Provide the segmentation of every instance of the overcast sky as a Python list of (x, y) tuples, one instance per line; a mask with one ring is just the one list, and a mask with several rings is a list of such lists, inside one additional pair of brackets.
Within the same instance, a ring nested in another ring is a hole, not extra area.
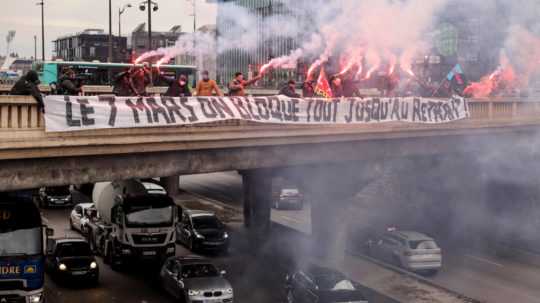
[[(46, 58), (50, 58), (53, 48), (52, 41), (61, 36), (78, 32), (88, 28), (98, 28), (105, 29), (108, 33), (108, 0), (45, 0), (45, 36)], [(34, 55), (34, 35), (38, 36), (38, 58), (41, 58), (41, 23), (40, 6), (35, 5), (39, 0), (2, 0), (2, 11), (0, 15), (0, 54), (5, 55), (6, 51), (6, 37), (9, 30), (16, 30), (16, 35), (10, 47), (13, 52), (17, 52), (20, 56), (29, 57)], [(160, 9), (152, 14), (152, 29), (156, 31), (165, 31), (176, 25), (181, 25), (184, 31), (192, 31), (193, 26), (192, 5), (188, 0), (156, 0)], [(113, 34), (118, 35), (118, 8), (128, 3), (134, 6), (122, 14), (122, 32), (124, 36), (129, 33), (139, 24), (147, 21), (147, 12), (139, 11), (138, 4), (143, 0), (112, 0), (113, 16)], [(216, 8), (215, 4), (209, 4), (204, 0), (197, 0), (197, 27), (206, 24), (215, 24)]]

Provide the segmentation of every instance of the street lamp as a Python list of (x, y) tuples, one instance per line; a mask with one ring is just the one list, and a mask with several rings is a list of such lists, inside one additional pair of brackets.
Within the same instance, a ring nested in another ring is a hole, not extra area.
[(45, 45), (44, 24), (44, 2), (43, 0), (35, 4), (41, 6), (41, 25), (42, 51), (42, 61), (45, 61)]
[(129, 4), (125, 4), (122, 8), (119, 8), (118, 15), (118, 36), (121, 37), (121, 16), (125, 11), (127, 8), (131, 8), (132, 6), (132, 5), (128, 3)]
[(152, 48), (152, 38), (151, 19), (151, 12), (154, 11), (154, 12), (158, 10), (158, 7), (157, 2), (155, 2), (151, 0), (146, 0), (148, 1), (144, 1), (139, 4), (139, 8), (142, 12), (143, 11), (147, 8), (148, 8), (148, 50), (149, 52)]

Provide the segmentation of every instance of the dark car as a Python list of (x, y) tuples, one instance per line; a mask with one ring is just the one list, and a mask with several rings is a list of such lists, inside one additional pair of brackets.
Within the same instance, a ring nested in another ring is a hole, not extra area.
[(73, 201), (70, 186), (58, 186), (56, 187), (46, 187), (40, 188), (39, 193), (39, 206), (43, 208), (50, 207), (65, 207), (73, 205)]
[(65, 281), (71, 281), (79, 280), (88, 282), (95, 285), (99, 282), (99, 267), (87, 241), (80, 239), (65, 239), (49, 239), (47, 246), (46, 269), (48, 273), (55, 278)]
[(233, 290), (231, 284), (224, 278), (225, 272), (217, 269), (210, 261), (200, 257), (191, 257), (172, 257), (166, 260), (160, 272), (160, 277), (163, 288), (174, 297), (180, 299), (180, 302), (193, 303), (207, 302), (224, 303), (233, 303)]
[(359, 288), (359, 284), (349, 279), (342, 273), (335, 270), (314, 265), (311, 265), (286, 276), (286, 302), (291, 303), (312, 303), (334, 303), (343, 302), (352, 303), (367, 302)]
[(297, 210), (303, 210), (304, 198), (300, 192), (298, 188), (291, 188), (282, 188), (273, 193), (273, 207), (276, 209), (289, 209), (289, 208)]
[(218, 219), (214, 213), (206, 211), (190, 210), (184, 210), (180, 221), (177, 225), (176, 231), (177, 237), (177, 241), (183, 244), (192, 251), (201, 250), (227, 251), (229, 246), (229, 235), (225, 229), (225, 225)]

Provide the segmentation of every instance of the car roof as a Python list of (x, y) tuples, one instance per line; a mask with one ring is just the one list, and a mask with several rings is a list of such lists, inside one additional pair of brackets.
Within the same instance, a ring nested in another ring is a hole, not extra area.
[(393, 234), (394, 234), (398, 236), (407, 240), (416, 241), (429, 240), (433, 240), (432, 238), (424, 234), (418, 232), (412, 231), (393, 231), (388, 233)]
[(346, 277), (344, 274), (334, 269), (329, 268), (321, 266), (314, 264), (308, 264), (303, 270), (305, 273), (313, 277), (318, 276), (337, 276), (335, 275)]
[(211, 211), (201, 210), (185, 210), (184, 212), (188, 215), (192, 217), (201, 216), (215, 216), (215, 213)]
[(75, 206), (81, 206), (83, 208), (88, 208), (93, 206), (95, 204), (93, 203), (80, 203)]
[(181, 264), (183, 265), (190, 264), (214, 264), (209, 259), (197, 256), (177, 256), (170, 258), (177, 261)]
[(53, 240), (58, 244), (70, 243), (81, 242), (86, 243), (88, 242), (84, 239), (80, 238), (58, 238)]

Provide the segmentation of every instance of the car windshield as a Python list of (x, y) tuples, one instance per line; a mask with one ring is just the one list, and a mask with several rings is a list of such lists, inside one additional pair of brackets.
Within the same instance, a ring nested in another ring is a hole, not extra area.
[(409, 247), (412, 249), (438, 249), (438, 247), (436, 243), (434, 241), (430, 240), (420, 240), (418, 241), (409, 241)]
[(63, 186), (59, 187), (48, 187), (46, 190), (47, 194), (53, 196), (66, 196), (70, 194), (69, 187)]
[(173, 206), (168, 206), (166, 207), (152, 208), (148, 207), (138, 208), (131, 208), (129, 212), (126, 215), (126, 224), (130, 227), (147, 226), (151, 225), (152, 226), (160, 225), (167, 226), (172, 225), (173, 217)]
[(92, 255), (89, 245), (85, 242), (72, 242), (70, 243), (61, 243), (57, 245), (57, 256), (62, 257), (88, 256)]
[(222, 226), (221, 222), (214, 216), (213, 216), (207, 215), (209, 216), (196, 216), (192, 218), (193, 224), (195, 229), (220, 229)]
[(41, 253), (42, 241), (42, 232), (40, 227), (34, 227), (36, 228), (22, 229), (4, 232), (0, 232), (0, 256), (5, 256), (21, 254), (33, 255)]
[(182, 266), (182, 277), (185, 278), (194, 278), (213, 277), (217, 277), (219, 274), (215, 266), (211, 264), (188, 264), (190, 265), (186, 265)]
[(335, 274), (329, 274), (325, 275), (315, 276), (315, 282), (321, 290), (345, 290), (343, 289), (350, 290), (355, 288), (350, 281), (346, 279), (343, 275)]

